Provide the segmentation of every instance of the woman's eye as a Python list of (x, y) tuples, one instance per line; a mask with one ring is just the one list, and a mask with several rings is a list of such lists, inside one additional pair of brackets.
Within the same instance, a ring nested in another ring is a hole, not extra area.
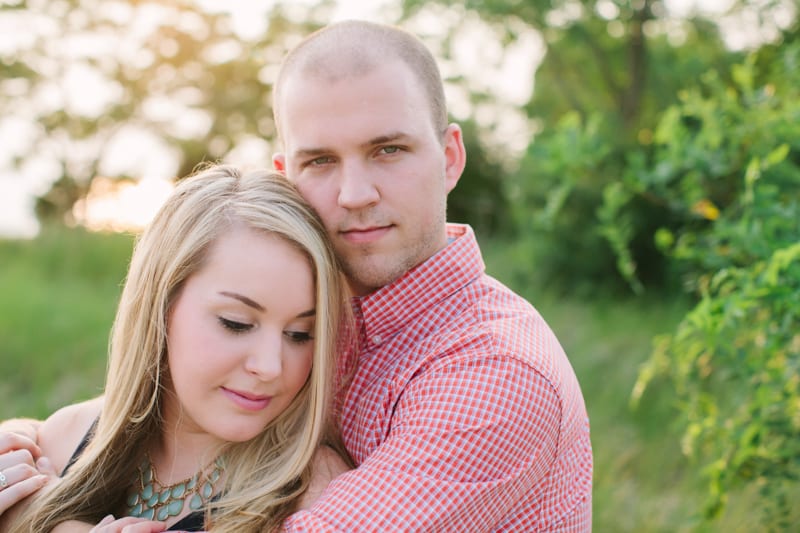
[(401, 149), (397, 146), (386, 146), (381, 148), (381, 151), (386, 154), (393, 154), (399, 151)]
[(226, 329), (232, 332), (237, 333), (243, 333), (249, 330), (253, 327), (252, 324), (245, 323), (232, 320), (221, 317), (218, 317), (220, 324)]
[(284, 333), (292, 343), (302, 344), (313, 340), (313, 336), (309, 332), (299, 331), (287, 331)]

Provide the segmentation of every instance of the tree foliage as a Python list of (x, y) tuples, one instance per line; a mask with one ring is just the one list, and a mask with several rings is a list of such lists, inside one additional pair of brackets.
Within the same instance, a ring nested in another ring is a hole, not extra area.
[(800, 89), (800, 43), (791, 43), (778, 50), (768, 47), (732, 68), (732, 84), (723, 84), (714, 72), (704, 77), (702, 84), (681, 94), (681, 102), (664, 112), (656, 133), (656, 149), (647, 165), (639, 165), (629, 183), (637, 191), (657, 195), (682, 221), (672, 229), (661, 228), (655, 238), (681, 269), (686, 285), (701, 296), (698, 305), (687, 315), (675, 333), (657, 339), (653, 355), (642, 370), (633, 396), (638, 399), (651, 379), (662, 375), (673, 383), (683, 415), (684, 451), (704, 463), (709, 486), (706, 517), (718, 517), (733, 489), (749, 483), (758, 486), (763, 496), (766, 527), (780, 531), (789, 526), (793, 497), (800, 481), (800, 342), (797, 326), (800, 322)]
[[(274, 134), (270, 102), (272, 76), (289, 43), (319, 26), (326, 3), (299, 16), (279, 6), (265, 14), (264, 31), (253, 37), (238, 34), (228, 13), (202, 10), (193, 1), (173, 0), (167, 2), (104, 0), (32, 0), (7, 7), (0, 16), (14, 18), (31, 29), (31, 39), (19, 39), (13, 55), (2, 58), (3, 90), (0, 94), (0, 109), (7, 120), (10, 116), (27, 125), (29, 142), (14, 164), (19, 169), (35, 164), (49, 170), (52, 189), (39, 198), (38, 213), (59, 220), (86, 191), (96, 175), (137, 179), (150, 172), (164, 178), (187, 175), (200, 161), (222, 159), (242, 144), (257, 142), (265, 154), (263, 165), (269, 165), (268, 150), (262, 144)], [(119, 160), (130, 151), (140, 156), (122, 167)]]
[[(48, 189), (39, 196), (36, 213), (43, 219), (61, 220), (87, 192), (96, 176), (137, 180), (152, 174), (166, 179), (188, 175), (199, 162), (232, 159), (269, 167), (275, 134), (271, 105), (271, 87), (278, 65), (290, 46), (328, 21), (333, 0), (327, 0), (305, 7), (284, 1), (253, 15), (262, 23), (262, 31), (247, 33), (239, 32), (229, 12), (211, 10), (189, 0), (152, 1), (98, 0), (31, 0), (14, 4), (4, 4), (0, 16), (34, 28), (32, 39), (19, 39), (19, 48), (1, 60), (0, 112), (6, 119), (13, 118), (27, 125), (27, 145), (17, 156), (13, 165), (18, 169), (42, 168), (50, 176)], [(471, 146), (467, 181), (451, 195), (450, 212), (453, 219), (471, 222), (483, 233), (499, 227), (504, 211), (499, 168), (479, 143), (475, 128), (466, 123), (465, 140)], [(85, 95), (75, 99), (75, 92), (97, 95), (90, 106)], [(240, 157), (247, 150), (254, 156)], [(139, 155), (126, 164), (132, 153)]]
[[(525, 27), (541, 34), (546, 48), (544, 59), (536, 70), (534, 91), (524, 111), (537, 130), (516, 170), (502, 182), (512, 208), (514, 236), (521, 248), (527, 247), (543, 278), (574, 288), (576, 280), (593, 288), (628, 287), (638, 292), (647, 287), (671, 289), (675, 280), (666, 256), (654, 245), (653, 234), (659, 227), (672, 227), (674, 213), (651, 195), (636, 195), (629, 199), (620, 198), (621, 182), (637, 163), (631, 159), (652, 149), (655, 125), (664, 109), (675, 103), (687, 80), (696, 80), (709, 71), (715, 71), (723, 80), (743, 54), (726, 49), (717, 21), (699, 16), (680, 20), (668, 12), (665, 2), (649, 0), (639, 2), (528, 0), (514, 2), (473, 0), (462, 3), (439, 1), (455, 10), (476, 10), (504, 43), (512, 43)], [(409, 18), (429, 8), (430, 2), (404, 1)], [(624, 215), (617, 216), (621, 203), (625, 204)]]

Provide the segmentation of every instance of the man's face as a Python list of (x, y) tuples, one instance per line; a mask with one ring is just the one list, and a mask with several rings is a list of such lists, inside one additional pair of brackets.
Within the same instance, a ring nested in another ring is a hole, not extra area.
[(393, 61), (364, 74), (332, 81), (293, 72), (286, 81), (279, 104), (284, 152), (274, 155), (275, 169), (284, 172), (321, 216), (356, 294), (366, 294), (393, 281), (443, 248), (446, 243), (445, 218), (447, 193), (454, 187), (463, 170), (465, 158), (460, 128), (451, 124), (445, 132), (434, 131), (428, 101), (419, 83), (403, 62)]

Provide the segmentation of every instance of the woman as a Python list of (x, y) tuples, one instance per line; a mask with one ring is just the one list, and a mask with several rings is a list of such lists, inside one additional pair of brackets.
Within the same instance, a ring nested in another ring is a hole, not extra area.
[[(333, 357), (340, 323), (348, 311), (346, 290), (324, 230), (316, 215), (283, 177), (260, 171), (243, 175), (233, 168), (218, 165), (182, 181), (137, 242), (113, 328), (105, 397), (59, 410), (40, 428), (39, 445), (56, 468), (67, 467), (66, 476), (40, 496), (12, 523), (11, 532), (49, 531), (64, 521), (96, 524), (109, 514), (164, 522), (166, 526), (183, 530), (270, 531), (301, 505), (315, 465), (334, 474), (347, 468), (323, 443), (334, 441), (328, 408), (332, 394)], [(95, 531), (117, 531), (135, 519), (106, 519)]]
[(47, 480), (47, 476), (40, 473), (40, 468), (45, 469), (40, 460), (41, 451), (34, 441), (15, 433), (0, 433), (0, 515), (19, 501), (41, 488)]

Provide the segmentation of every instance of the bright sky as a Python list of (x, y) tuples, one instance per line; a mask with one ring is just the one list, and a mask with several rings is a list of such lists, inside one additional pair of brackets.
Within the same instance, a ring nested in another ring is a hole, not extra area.
[[(171, 181), (177, 171), (177, 156), (150, 134), (132, 126), (121, 129), (104, 147), (100, 167), (102, 173), (110, 175), (125, 173), (142, 177), (138, 183), (95, 180), (87, 200), (75, 206), (74, 217), (89, 228), (119, 230), (140, 228), (150, 220), (172, 189)], [(20, 169), (13, 168), (13, 159), (30, 152), (39, 125), (24, 118), (26, 110), (20, 110), (20, 116), (0, 117), (0, 237), (32, 237), (38, 233), (39, 225), (33, 212), (35, 197), (46, 192), (62, 171), (51, 159), (34, 158)], [(97, 116), (118, 90), (90, 70), (78, 67), (66, 71), (60, 83), (55, 82), (37, 95), (41, 106), (68, 111), (89, 117)], [(197, 0), (206, 10), (231, 12), (234, 29), (244, 37), (265, 31), (266, 13), (275, 2), (271, 0), (228, 2), (223, 3), (216, 0)], [(392, 1), (338, 0), (331, 21), (355, 18), (388, 22), (397, 18), (399, 10)], [(154, 100), (148, 104), (148, 112), (169, 119), (173, 128), (190, 133), (202, 127), (207, 117), (194, 115), (172, 103)], [(24, 22), (7, 15), (0, 17), (0, 54), (10, 54), (35, 33), (28, 31), (29, 23), (40, 24), (41, 20)], [(240, 143), (228, 156), (228, 162), (243, 165), (262, 166), (270, 162), (270, 149), (264, 140), (252, 138)], [(98, 42), (78, 39), (66, 44), (77, 56), (97, 56)], [(132, 35), (148, 31), (147, 21), (132, 21)], [(99, 146), (84, 145), (70, 148), (85, 151), (87, 158), (99, 151)], [(47, 148), (57, 153), (64, 150), (54, 138)], [(38, 26), (39, 35), (51, 33), (56, 29)], [(14, 86), (0, 83), (0, 90), (14, 92)], [(315, 0), (294, 0), (294, 4), (313, 4)], [(110, 46), (120, 46), (113, 35)], [(137, 50), (128, 50), (133, 61)]]
[[(171, 190), (171, 180), (177, 170), (177, 156), (150, 134), (127, 126), (105, 144), (100, 169), (103, 174), (126, 173), (142, 177), (139, 183), (116, 184), (110, 180), (96, 182), (87, 201), (76, 206), (74, 216), (91, 228), (125, 229), (141, 227), (154, 214)], [(542, 54), (541, 40), (533, 32), (524, 32), (513, 47), (504, 51), (477, 18), (448, 20), (439, 15), (415, 20), (415, 32), (437, 34), (450, 24), (466, 29), (457, 47), (456, 65), (441, 65), (444, 76), (452, 71), (472, 73), (472, 82), (494, 93), (508, 108), (492, 133), (504, 143), (512, 152), (524, 149), (530, 134), (530, 126), (514, 108), (526, 101), (531, 93), (534, 70)], [(0, 118), (0, 236), (30, 237), (38, 233), (38, 223), (33, 215), (34, 196), (45, 192), (62, 171), (51, 159), (33, 159), (21, 169), (12, 169), (13, 158), (29, 152), (39, 126), (24, 118), (26, 110), (20, 110), (20, 115)], [(66, 72), (62, 81), (39, 93), (38, 103), (56, 109), (65, 109), (90, 117), (98, 115), (108, 101), (120, 90), (85, 68), (77, 67)], [(228, 2), (196, 0), (207, 9), (231, 12), (234, 28), (244, 37), (265, 31), (265, 14), (273, 0)], [(399, 11), (394, 0), (339, 0), (331, 20), (355, 18), (386, 22), (396, 20)], [(174, 103), (153, 100), (147, 111), (164, 116), (176, 131), (190, 132), (202, 126), (207, 117), (182, 109)], [(244, 165), (262, 166), (270, 161), (270, 147), (264, 139), (252, 138), (239, 145), (228, 157), (229, 162)], [(27, 25), (0, 15), (0, 55), (11, 53), (23, 41), (32, 37)], [(695, 9), (721, 14), (733, 0), (667, 0), (668, 8), (677, 16), (685, 16)], [(746, 17), (724, 22), (731, 47), (746, 46), (753, 37), (756, 24)], [(480, 121), (481, 113), (497, 115), (496, 109), (473, 110), (456, 87), (448, 87), (448, 100), (451, 111), (457, 118), (473, 112)], [(97, 43), (77, 40), (67, 44), (76, 55), (99, 55)], [(100, 149), (92, 145), (69, 145), (70, 153), (84, 151), (88, 159)], [(49, 149), (57, 152), (65, 149), (58, 139), (49, 139)], [(131, 32), (146, 31), (146, 22), (134, 22)], [(14, 85), (0, 83), (0, 90), (13, 93)], [(614, 5), (610, 2), (604, 8), (613, 17)], [(127, 50), (134, 62), (139, 50)], [(110, 36), (109, 46), (119, 46), (114, 36)], [(295, 0), (294, 4), (311, 3), (315, 0)], [(497, 67), (487, 73), (487, 66), (497, 63)], [(785, 20), (790, 20), (792, 13), (787, 11)], [(38, 28), (45, 35), (48, 28)]]

